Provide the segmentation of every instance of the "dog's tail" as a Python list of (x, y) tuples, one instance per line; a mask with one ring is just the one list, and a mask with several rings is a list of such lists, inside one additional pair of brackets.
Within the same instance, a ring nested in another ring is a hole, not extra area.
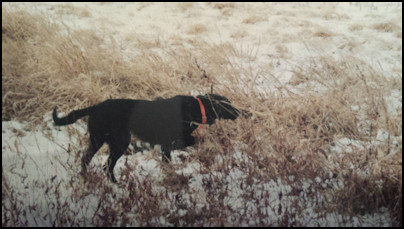
[(89, 115), (90, 111), (92, 107), (84, 108), (86, 109), (76, 110), (71, 112), (66, 116), (61, 118), (57, 117), (57, 107), (55, 107), (53, 111), (53, 119), (55, 123), (55, 125), (59, 126), (63, 125), (67, 125), (71, 124), (75, 122), (79, 119), (85, 116)]

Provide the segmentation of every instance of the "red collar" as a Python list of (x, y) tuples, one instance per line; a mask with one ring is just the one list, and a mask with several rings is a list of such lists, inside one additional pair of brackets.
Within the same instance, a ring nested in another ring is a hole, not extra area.
[[(206, 124), (207, 120), (205, 109), (204, 105), (203, 104), (200, 99), (200, 98), (195, 97), (198, 101), (199, 103), (202, 116), (202, 124)], [(201, 129), (204, 127), (201, 125), (200, 124), (199, 129)]]

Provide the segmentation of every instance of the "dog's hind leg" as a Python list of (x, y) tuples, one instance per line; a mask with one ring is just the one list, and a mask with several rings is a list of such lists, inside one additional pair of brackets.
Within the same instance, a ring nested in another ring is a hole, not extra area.
[(111, 152), (109, 157), (107, 161), (106, 171), (109, 178), (113, 183), (116, 183), (117, 181), (113, 173), (113, 170), (115, 166), (117, 161), (123, 153), (123, 151), (120, 151), (114, 150), (114, 152)]
[(105, 167), (104, 168), (107, 173), (108, 176), (112, 182), (116, 183), (117, 181), (114, 175), (113, 171), (117, 161), (124, 153), (128, 146), (130, 142), (130, 135), (128, 130), (127, 136), (120, 138), (118, 143), (111, 143), (109, 144), (110, 150), (110, 154)]
[(100, 148), (103, 144), (104, 143), (103, 141), (92, 136), (90, 136), (90, 142), (89, 146), (87, 150), (84, 154), (82, 158), (82, 169), (80, 173), (84, 178), (85, 176), (87, 171), (87, 167), (95, 154)]

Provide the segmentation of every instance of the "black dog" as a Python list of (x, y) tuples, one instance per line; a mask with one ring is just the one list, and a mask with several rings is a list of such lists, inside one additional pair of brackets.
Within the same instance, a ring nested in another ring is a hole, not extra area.
[(99, 104), (80, 110), (73, 111), (65, 117), (61, 118), (57, 117), (56, 106), (53, 112), (53, 119), (56, 125), (66, 125), (71, 124), (83, 117), (89, 115), (88, 125), (90, 136), (90, 146), (88, 150), (82, 158), (82, 174), (86, 174), (86, 168), (94, 155), (104, 143), (108, 143), (110, 150), (110, 154), (106, 166), (108, 168), (107, 173), (112, 181), (116, 182), (113, 172), (114, 167), (117, 161), (124, 153), (130, 142), (130, 132), (142, 141), (151, 143), (151, 145), (160, 144), (164, 154), (162, 160), (166, 162), (171, 158), (170, 154), (171, 150), (184, 148), (195, 144), (195, 139), (190, 134), (201, 124), (213, 124), (216, 119), (236, 119), (241, 112), (233, 107), (228, 99), (222, 96), (214, 94), (194, 97), (190, 96), (178, 96), (168, 99), (158, 99), (153, 101), (141, 100), (119, 99), (107, 100)]

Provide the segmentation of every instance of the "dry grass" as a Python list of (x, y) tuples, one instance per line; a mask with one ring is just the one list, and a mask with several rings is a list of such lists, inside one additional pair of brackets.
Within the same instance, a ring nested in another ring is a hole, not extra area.
[(247, 24), (254, 24), (266, 21), (269, 20), (266, 17), (262, 16), (254, 15), (253, 15), (246, 17), (242, 22), (242, 23)]
[(401, 28), (394, 23), (392, 22), (387, 22), (385, 23), (378, 23), (371, 26), (371, 28), (372, 28), (378, 31), (383, 32), (388, 32), (392, 33), (401, 31)]
[(359, 24), (353, 24), (355, 25), (351, 25), (349, 28), (350, 31), (355, 32), (360, 31), (364, 29), (364, 26)]
[(335, 34), (326, 28), (321, 28), (323, 29), (318, 29), (317, 31), (313, 33), (313, 36), (318, 37), (325, 38), (329, 38), (335, 36)]
[(208, 30), (206, 26), (203, 24), (195, 24), (191, 26), (190, 26), (187, 32), (188, 34), (192, 35), (196, 35), (206, 32)]
[[(142, 226), (223, 226), (247, 224), (252, 216), (231, 208), (223, 199), (232, 195), (229, 182), (223, 174), (230, 174), (235, 168), (246, 172), (245, 179), (239, 184), (246, 192), (242, 201), (253, 201), (258, 210), (270, 206), (265, 200), (265, 192), (260, 196), (253, 190), (256, 185), (280, 178), (287, 180), (294, 175), (290, 196), (301, 197), (303, 193), (303, 180), (316, 179), (340, 181), (343, 185), (336, 189), (313, 184), (306, 198), (314, 198), (321, 193), (327, 197), (324, 203), (316, 205), (317, 211), (337, 211), (349, 217), (376, 212), (383, 207), (388, 208), (394, 225), (402, 226), (402, 146), (401, 141), (402, 115), (388, 112), (386, 101), (392, 90), (401, 90), (402, 77), (387, 78), (373, 70), (371, 66), (353, 57), (345, 57), (339, 60), (329, 57), (314, 58), (305, 66), (296, 66), (293, 80), (288, 84), (275, 83), (276, 90), (257, 88), (258, 77), (267, 82), (278, 82), (265, 70), (255, 73), (237, 62), (238, 58), (254, 60), (257, 52), (239, 50), (229, 43), (215, 44), (192, 40), (193, 51), (179, 44), (174, 48), (157, 39), (151, 42), (140, 37), (128, 39), (128, 46), (136, 48), (136, 55), (128, 57), (121, 54), (117, 40), (105, 40), (91, 31), (75, 31), (53, 24), (41, 17), (2, 7), (2, 120), (29, 121), (34, 126), (42, 123), (43, 115), (57, 105), (64, 111), (85, 107), (110, 98), (137, 98), (150, 99), (209, 92), (210, 85), (214, 84), (215, 92), (229, 98), (236, 107), (250, 111), (252, 115), (249, 119), (240, 118), (235, 122), (222, 122), (204, 129), (204, 133), (197, 133), (198, 146), (184, 160), (184, 166), (196, 161), (201, 167), (199, 173), (203, 175), (203, 192), (196, 192), (188, 186), (195, 175), (179, 175), (172, 169), (166, 169), (166, 179), (162, 181), (140, 178), (130, 173), (136, 168), (128, 164), (123, 172), (118, 187), (112, 187), (103, 180), (103, 174), (94, 173), (87, 184), (80, 183), (77, 173), (72, 172), (70, 187), (73, 196), (66, 199), (60, 195), (61, 184), (53, 180), (45, 188), (56, 197), (47, 197), (54, 205), (54, 218), (49, 216), (49, 225), (62, 226), (82, 225), (95, 226), (137, 225)], [(18, 197), (18, 191), (12, 188), (2, 170), (2, 226), (26, 226), (24, 215), (36, 207), (25, 205)], [(281, 216), (277, 222), (268, 221), (268, 212), (259, 210), (253, 214), (258, 221), (252, 225), (266, 226), (271, 225), (293, 226), (299, 223), (296, 216), (305, 208), (304, 201), (298, 198), (294, 200), (294, 208), (270, 207)], [(340, 138), (348, 138), (359, 142), (363, 145), (338, 154), (333, 150)], [(375, 139), (379, 130), (389, 132), (388, 140)], [(98, 203), (94, 206), (84, 206), (90, 195)], [(253, 24), (264, 20), (260, 18), (248, 18), (243, 23)], [(190, 28), (191, 35), (203, 32), (203, 28)], [(314, 35), (322, 37), (333, 36), (327, 30)], [(234, 6), (214, 4), (215, 9)], [(241, 151), (245, 159), (235, 156), (236, 151)], [(75, 165), (66, 165), (72, 171)], [(398, 144), (393, 144), (393, 139), (398, 139)]]
[(66, 15), (74, 15), (81, 18), (88, 17), (92, 16), (91, 15), (90, 12), (86, 9), (78, 8), (68, 4), (65, 4), (57, 10), (57, 14)]
[(221, 11), (222, 16), (226, 17), (231, 16), (234, 12), (235, 7), (235, 3), (214, 3), (212, 6), (212, 3), (207, 3), (209, 4), (215, 9), (217, 9)]

